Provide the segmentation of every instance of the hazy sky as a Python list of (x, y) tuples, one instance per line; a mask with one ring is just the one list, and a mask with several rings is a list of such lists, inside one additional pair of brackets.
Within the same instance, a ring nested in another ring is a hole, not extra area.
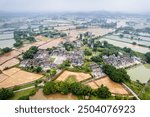
[(0, 11), (4, 11), (19, 12), (47, 12), (60, 11), (58, 12), (65, 11), (103, 11), (124, 12), (139, 13), (146, 12), (150, 12), (150, 0), (0, 0)]

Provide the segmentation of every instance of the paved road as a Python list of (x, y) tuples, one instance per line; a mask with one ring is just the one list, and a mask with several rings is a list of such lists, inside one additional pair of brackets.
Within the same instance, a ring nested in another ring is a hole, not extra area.
[(34, 88), (36, 86), (33, 86), (25, 88), (18, 90), (14, 91), (14, 93), (26, 90)]
[(140, 99), (137, 95), (137, 94), (133, 92), (133, 90), (129, 88), (126, 84), (122, 83), (123, 85), (124, 86), (128, 89), (137, 100), (141, 100)]

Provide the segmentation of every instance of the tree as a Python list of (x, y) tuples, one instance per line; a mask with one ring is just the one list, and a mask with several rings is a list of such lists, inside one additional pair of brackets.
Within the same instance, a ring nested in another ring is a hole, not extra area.
[(0, 90), (0, 100), (5, 100), (12, 97), (14, 94), (12, 90), (3, 88), (1, 89)]
[(150, 52), (148, 52), (145, 54), (147, 62), (150, 63)]
[(5, 53), (9, 53), (8, 52), (12, 51), (12, 49), (8, 47), (6, 47), (1, 50)]
[(125, 36), (122, 34), (119, 35), (121, 39), (122, 38)]
[(35, 42), (37, 40), (33, 37), (28, 37), (27, 40), (29, 40), (31, 42)]
[(76, 95), (81, 95), (86, 96), (86, 95), (90, 96), (92, 92), (92, 89), (90, 87), (80, 84), (82, 83), (75, 82), (70, 85), (70, 89), (71, 93), (75, 94)]
[(14, 47), (18, 48), (22, 46), (23, 44), (23, 42), (19, 40), (20, 41), (17, 41), (14, 45)]
[(119, 83), (127, 81), (130, 81), (130, 77), (129, 76), (125, 70), (126, 69), (116, 69), (114, 66), (110, 65), (105, 65), (103, 66), (103, 70), (109, 77), (109, 78), (115, 82)]
[(60, 69), (64, 69), (71, 66), (69, 65), (71, 64), (70, 61), (66, 60), (67, 61), (62, 61), (64, 62), (60, 65), (59, 66)]
[(97, 89), (96, 93), (97, 97), (102, 98), (109, 98), (111, 96), (111, 92), (109, 90), (106, 86), (101, 85), (101, 87)]
[(63, 44), (63, 45), (67, 51), (70, 51), (74, 49), (74, 45), (73, 45), (70, 43), (67, 42)]
[(84, 54), (87, 56), (91, 56), (92, 55), (92, 51), (88, 50), (90, 49), (85, 49)]
[(56, 69), (51, 69), (50, 71), (50, 75), (53, 76), (57, 73)]
[(33, 59), (34, 55), (37, 53), (38, 49), (38, 47), (34, 46), (31, 47), (31, 48), (24, 53), (23, 58), (24, 59)]
[(47, 82), (44, 87), (43, 89), (43, 93), (46, 95), (53, 94), (57, 92), (56, 85), (55, 87), (56, 83), (52, 81), (51, 82)]
[(103, 42), (104, 46), (103, 44), (104, 47), (108, 45), (108, 42), (106, 41)]
[(91, 57), (91, 59), (92, 61), (97, 63), (98, 64), (102, 63), (103, 61), (103, 59), (99, 56), (95, 56)]
[(131, 44), (135, 45), (138, 43), (134, 42)]
[(39, 66), (38, 66), (35, 71), (38, 73), (40, 73), (42, 70), (43, 69)]

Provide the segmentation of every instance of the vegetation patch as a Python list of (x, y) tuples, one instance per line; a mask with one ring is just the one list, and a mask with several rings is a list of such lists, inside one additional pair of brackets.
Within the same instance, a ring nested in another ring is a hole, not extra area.
[(65, 82), (72, 83), (77, 82), (76, 77), (75, 75), (71, 75), (67, 77), (65, 81)]

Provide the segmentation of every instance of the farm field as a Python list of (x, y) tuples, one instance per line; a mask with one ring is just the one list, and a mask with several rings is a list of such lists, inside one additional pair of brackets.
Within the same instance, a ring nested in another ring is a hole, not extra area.
[(115, 46), (121, 47), (122, 48), (126, 47), (130, 48), (135, 51), (142, 53), (145, 53), (150, 52), (150, 49), (145, 47), (140, 46), (127, 43), (114, 40), (110, 39), (102, 38), (100, 39), (101, 43), (102, 41), (106, 41), (111, 44)]
[(18, 59), (14, 58), (6, 62), (0, 66), (0, 70), (2, 71), (6, 68), (9, 68), (14, 66), (20, 63), (20, 61)]
[(0, 64), (2, 64), (10, 59), (14, 58), (21, 54), (21, 53), (15, 50), (12, 51), (1, 56), (0, 57)]
[(77, 36), (80, 34), (82, 34), (88, 31), (88, 32), (92, 32), (92, 34), (94, 34), (96, 36), (102, 36), (110, 32), (111, 32), (113, 31), (109, 29), (97, 28), (90, 28), (86, 29), (81, 29), (71, 30), (63, 31), (65, 34), (66, 32), (69, 37), (70, 42), (71, 41), (75, 41)]
[(26, 44), (22, 47), (17, 50), (20, 52), (25, 52), (32, 46), (37, 46), (37, 47), (46, 43), (45, 41), (37, 41), (39, 42), (35, 42), (31, 44)]
[(65, 81), (68, 77), (73, 76), (75, 77), (78, 82), (80, 82), (84, 80), (88, 79), (92, 76), (89, 74), (77, 72), (64, 71), (56, 80), (57, 81)]
[(14, 68), (7, 70), (3, 71), (3, 74), (8, 76), (8, 78), (7, 78), (2, 82), (0, 84), (0, 88), (3, 88), (1, 87), (6, 88), (16, 86), (21, 85), (32, 82), (41, 78), (42, 77), (44, 76), (42, 75), (37, 74), (33, 73), (30, 73), (22, 70), (18, 68)]
[(59, 93), (48, 95), (44, 95), (42, 90), (40, 89), (38, 92), (37, 91), (35, 95), (30, 97), (30, 100), (77, 100), (78, 99), (77, 96), (71, 95), (73, 94), (64, 95)]
[(60, 38), (61, 39), (57, 39), (51, 40), (51, 41), (46, 43), (39, 47), (41, 49), (45, 49), (58, 46), (60, 43), (64, 41), (64, 40)]
[(95, 83), (100, 87), (103, 83), (103, 85), (108, 87), (111, 93), (115, 94), (128, 95), (129, 95), (129, 93), (121, 84), (117, 83), (116, 83), (113, 81), (108, 77), (103, 77), (105, 78), (102, 78), (98, 80), (95, 81)]
[(87, 85), (93, 89), (97, 89), (99, 86), (93, 81), (85, 84), (86, 85)]
[(71, 29), (75, 29), (77, 27), (73, 25), (69, 25), (63, 26), (64, 25), (53, 28), (59, 31), (67, 30)]
[(10, 76), (8, 76), (2, 73), (0, 75), (0, 84), (2, 82)]
[(53, 39), (54, 38), (43, 37), (45, 36), (40, 35), (35, 37), (38, 41), (46, 41), (46, 42)]

